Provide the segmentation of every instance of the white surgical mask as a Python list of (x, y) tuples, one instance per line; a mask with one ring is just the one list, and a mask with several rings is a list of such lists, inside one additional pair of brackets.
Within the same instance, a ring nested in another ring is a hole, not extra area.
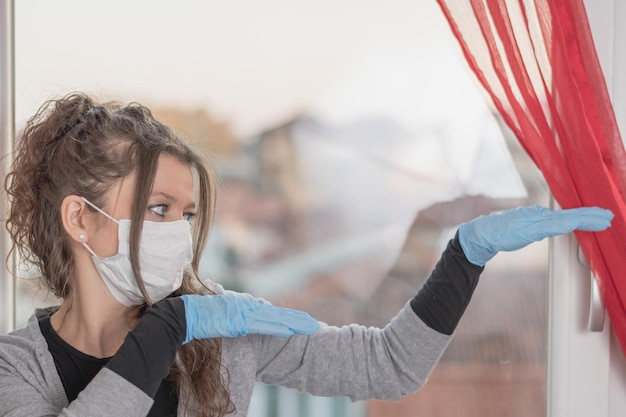
[[(180, 287), (182, 283), (184, 269), (189, 265), (192, 259), (192, 247), (191, 230), (189, 222), (185, 220), (166, 222), (158, 222), (144, 221), (142, 231), (139, 254), (139, 265), (144, 284), (151, 301), (155, 302), (163, 299)], [(106, 286), (115, 298), (122, 304), (128, 307), (141, 304), (145, 302), (132, 270), (129, 253), (130, 220), (124, 219), (117, 220), (86, 199), (81, 197), (85, 202), (105, 216), (118, 224), (118, 254), (108, 257), (100, 257), (84, 242), (84, 247), (91, 253), (94, 264)]]

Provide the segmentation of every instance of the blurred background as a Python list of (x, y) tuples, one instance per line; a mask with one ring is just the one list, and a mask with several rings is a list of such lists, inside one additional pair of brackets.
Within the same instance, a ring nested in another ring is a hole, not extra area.
[[(436, 2), (362, 0), (295, 2), (285, 0), (220, 2), (214, 1), (113, 0), (105, 2), (22, 0), (16, 3), (16, 111), (18, 131), (44, 101), (79, 89), (105, 100), (138, 101), (151, 107), (159, 118), (209, 155), (220, 180), (216, 222), (201, 264), (202, 278), (268, 299), (275, 304), (305, 310), (326, 323), (340, 325), (355, 322), (369, 326), (384, 326), (419, 289), (459, 224), (482, 214), (526, 204), (550, 204), (544, 180), (488, 105), (474, 81)], [(286, 389), (258, 384), (250, 417), (334, 416), (367, 417), (398, 416), (531, 416), (546, 415), (546, 346), (547, 242), (540, 242), (514, 253), (501, 253), (489, 264), (452, 342), (423, 390), (399, 402), (375, 401), (352, 403), (345, 398), (317, 398)], [(18, 284), (18, 326), (23, 324), (36, 306), (56, 303), (29, 278)]]

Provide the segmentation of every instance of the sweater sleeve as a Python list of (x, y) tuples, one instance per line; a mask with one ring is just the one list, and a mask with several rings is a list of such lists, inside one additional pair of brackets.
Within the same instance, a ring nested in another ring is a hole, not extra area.
[(382, 329), (362, 326), (354, 324), (338, 327), (324, 325), (311, 336), (295, 335), (286, 339), (260, 335), (246, 336), (254, 339), (252, 349), (257, 359), (257, 379), (266, 383), (286, 386), (316, 395), (331, 396), (347, 396), (353, 400), (380, 399), (398, 400), (404, 396), (421, 388), (449, 342), (450, 336), (438, 332), (427, 326), (413, 311), (408, 302), (395, 318)]
[(484, 268), (473, 264), (467, 260), (460, 244), (457, 232), (454, 238), (449, 243), (428, 279), (410, 303), (413, 310), (428, 326), (439, 332), (449, 335), (453, 333), (465, 310), (472, 296), (480, 275)]
[(258, 379), (266, 383), (284, 385), (317, 395), (338, 395), (347, 396), (354, 400), (360, 400), (376, 398), (397, 400), (420, 389), (423, 385), (449, 342), (452, 334), (469, 301), (483, 269), (468, 262), (459, 244), (457, 235), (449, 244), (428, 280), (417, 294), (388, 325), (381, 329), (353, 324), (341, 327), (324, 326), (315, 334), (308, 336), (297, 335), (285, 340), (263, 336), (257, 336)]
[(148, 309), (135, 328), (129, 333), (121, 347), (108, 363), (106, 367), (139, 388), (153, 399), (162, 380), (168, 375), (178, 349), (182, 345), (186, 332), (185, 309), (182, 299), (177, 297), (163, 300)]

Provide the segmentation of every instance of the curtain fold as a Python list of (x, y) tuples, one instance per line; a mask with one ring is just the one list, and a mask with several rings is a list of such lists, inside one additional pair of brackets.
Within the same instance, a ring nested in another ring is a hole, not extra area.
[(606, 308), (623, 353), (626, 349), (626, 206), (626, 156), (592, 37), (582, 0), (437, 0), (458, 42), (469, 65), (503, 119), (542, 173), (555, 199), (561, 207), (598, 206), (612, 210), (616, 216), (608, 230), (598, 233), (576, 232), (576, 237), (597, 279)]

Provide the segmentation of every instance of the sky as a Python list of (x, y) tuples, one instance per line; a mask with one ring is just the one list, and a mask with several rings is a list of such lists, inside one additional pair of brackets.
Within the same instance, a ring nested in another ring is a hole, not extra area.
[(189, 108), (204, 107), (215, 117), (230, 122), (237, 134), (244, 137), (301, 113), (313, 113), (335, 123), (346, 123), (370, 113), (386, 113), (406, 124), (420, 124), (435, 120), (450, 112), (466, 112), (482, 100), (470, 78), (444, 18), (435, 1), (394, 0), (388, 1), (358, 0), (293, 2), (288, 0), (182, 1), (147, 0), (94, 2), (79, 0), (19, 0), (15, 4), (16, 56), (16, 112), (18, 127), (47, 99), (76, 90), (85, 91), (106, 98), (143, 102), (150, 105), (173, 105)]
[[(414, 142), (416, 146), (392, 154), (389, 146), (378, 147), (374, 152), (389, 159), (389, 163), (422, 172), (428, 170), (433, 178), (452, 178), (456, 192), (478, 194), (498, 188), (518, 196), (520, 185), (505, 175), (479, 174), (477, 167), (488, 166), (497, 172), (513, 167), (494, 120), (488, 127), (489, 109), (435, 0), (340, 0), (295, 1), (285, 0), (182, 1), (148, 0), (93, 2), (81, 0), (20, 0), (15, 3), (16, 59), (16, 122), (18, 130), (45, 100), (78, 90), (93, 94), (103, 99), (138, 101), (151, 106), (206, 109), (213, 118), (227, 122), (241, 141), (303, 113), (337, 130), (368, 120), (383, 120), (418, 137), (425, 131), (440, 131), (428, 141)], [(501, 186), (495, 188), (494, 179), (502, 180)]]

